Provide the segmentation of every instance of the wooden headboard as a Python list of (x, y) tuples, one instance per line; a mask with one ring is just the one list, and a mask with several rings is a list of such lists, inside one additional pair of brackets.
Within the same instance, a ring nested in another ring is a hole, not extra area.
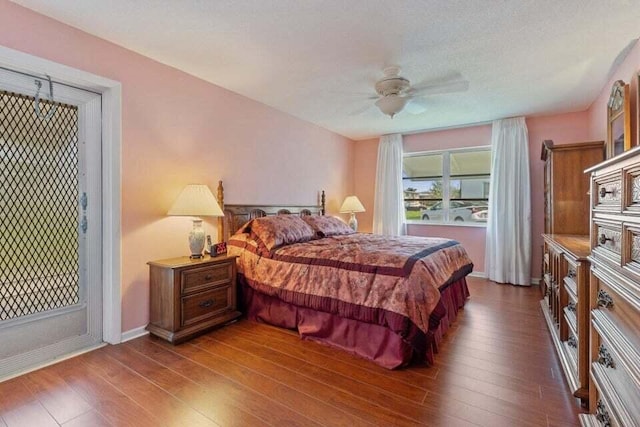
[(325, 215), (325, 194), (324, 189), (321, 193), (319, 205), (226, 205), (224, 202), (224, 190), (222, 181), (219, 181), (217, 192), (217, 198), (220, 206), (224, 213), (224, 217), (218, 218), (218, 240), (222, 241), (226, 241), (243, 225), (251, 219), (272, 215), (278, 215), (287, 214), (303, 216), (308, 215)]

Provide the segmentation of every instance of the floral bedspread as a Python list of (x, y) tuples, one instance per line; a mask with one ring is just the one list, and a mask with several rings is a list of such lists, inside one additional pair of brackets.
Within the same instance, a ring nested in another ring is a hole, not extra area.
[(230, 239), (228, 247), (229, 253), (238, 256), (238, 272), (253, 289), (295, 305), (316, 309), (367, 322), (390, 326), (394, 329), (409, 329), (404, 325), (388, 325), (390, 319), (404, 319), (403, 324), (408, 320), (425, 333), (429, 330), (429, 316), (439, 302), (441, 288), (471, 272), (473, 265), (465, 250), (458, 242), (449, 239), (408, 236), (392, 237), (359, 233), (350, 235), (336, 236), (283, 246), (267, 256), (261, 256), (256, 243), (249, 234), (237, 234)]

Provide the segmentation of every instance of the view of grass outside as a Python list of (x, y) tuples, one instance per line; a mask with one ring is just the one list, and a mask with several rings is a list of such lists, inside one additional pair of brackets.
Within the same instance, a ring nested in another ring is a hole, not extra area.
[(421, 214), (419, 210), (418, 211), (414, 210), (405, 210), (405, 216), (407, 220), (420, 220), (421, 218)]

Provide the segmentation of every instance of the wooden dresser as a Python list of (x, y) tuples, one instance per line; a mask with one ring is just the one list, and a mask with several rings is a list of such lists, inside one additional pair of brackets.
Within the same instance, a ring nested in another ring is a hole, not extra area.
[(585, 406), (589, 397), (589, 285), (589, 274), (590, 264), (587, 258), (590, 253), (590, 242), (588, 236), (578, 235), (552, 235), (544, 234), (544, 280), (548, 285), (549, 290), (541, 302), (543, 313), (570, 389), (574, 396), (580, 399)]
[(542, 145), (541, 158), (544, 162), (544, 217), (543, 278), (540, 286), (543, 297), (541, 306), (571, 392), (586, 406), (589, 396), (589, 322), (588, 318), (589, 304), (589, 262), (587, 258), (590, 252), (589, 227), (589, 176), (584, 170), (604, 160), (605, 147), (603, 141), (553, 145), (553, 141), (546, 140)]
[(590, 415), (581, 415), (581, 423), (586, 426), (640, 426), (640, 146), (587, 170), (591, 173), (591, 204), (592, 208), (591, 229), (590, 326), (590, 358), (591, 364)]
[(238, 318), (241, 314), (237, 309), (236, 270), (235, 256), (226, 256), (212, 257), (206, 256), (200, 260), (183, 257), (149, 262), (150, 270), (150, 322), (147, 328), (151, 333), (174, 343), (183, 341), (210, 328)]

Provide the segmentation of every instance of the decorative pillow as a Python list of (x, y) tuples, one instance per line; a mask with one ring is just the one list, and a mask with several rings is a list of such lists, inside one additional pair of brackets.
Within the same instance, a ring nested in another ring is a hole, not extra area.
[(314, 236), (314, 230), (304, 221), (300, 217), (292, 215), (276, 215), (264, 217), (254, 219), (248, 223), (252, 237), (268, 251), (271, 251), (281, 246), (301, 242), (305, 242), (311, 240)]
[(340, 219), (335, 217), (327, 216), (310, 215), (303, 217), (303, 220), (312, 227), (318, 237), (327, 237), (335, 235), (343, 235), (356, 233), (356, 232)]

